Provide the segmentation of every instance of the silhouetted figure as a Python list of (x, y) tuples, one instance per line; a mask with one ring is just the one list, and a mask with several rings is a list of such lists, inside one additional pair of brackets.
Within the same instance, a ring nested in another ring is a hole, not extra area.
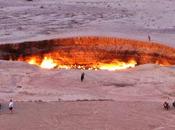
[(2, 106), (0, 102), (0, 111)]
[(85, 74), (84, 71), (81, 75), (81, 82), (83, 82)]
[(170, 109), (170, 105), (165, 101), (163, 105), (164, 109), (169, 110)]
[(175, 100), (172, 104), (172, 105), (175, 109)]
[(14, 104), (11, 98), (9, 104), (9, 109), (12, 114), (13, 111)]
[(151, 38), (149, 34), (148, 37), (149, 43), (151, 40)]

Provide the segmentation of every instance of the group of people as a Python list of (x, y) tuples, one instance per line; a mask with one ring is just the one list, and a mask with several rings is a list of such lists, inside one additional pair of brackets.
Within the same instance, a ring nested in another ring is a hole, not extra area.
[[(12, 99), (10, 99), (8, 106), (9, 109), (11, 113), (13, 113), (14, 103)], [(2, 106), (0, 103), (0, 108), (1, 110)]]
[[(164, 109), (169, 110), (170, 108), (170, 104), (169, 103), (165, 101), (163, 104)], [(172, 105), (175, 109), (175, 100), (172, 104)]]

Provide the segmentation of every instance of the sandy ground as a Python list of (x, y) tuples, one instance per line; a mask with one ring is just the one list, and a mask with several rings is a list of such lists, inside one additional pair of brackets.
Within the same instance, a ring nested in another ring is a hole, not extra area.
[[(85, 79), (82, 84), (80, 81), (81, 70), (46, 70), (21, 62), (0, 61), (0, 81), (1, 85), (0, 90), (0, 99), (2, 103), (2, 109), (0, 113), (0, 125), (3, 130), (51, 130), (49, 129), (58, 130), (129, 130), (171, 130), (175, 129), (174, 120), (175, 122), (175, 110), (171, 105), (171, 110), (167, 111), (162, 108), (162, 104), (165, 100), (171, 103), (175, 98), (174, 88), (175, 82), (174, 78), (175, 74), (175, 67), (161, 67), (157, 65), (147, 65), (139, 66), (135, 68), (121, 71), (116, 71), (112, 72), (106, 71), (85, 71)], [(13, 97), (15, 103), (15, 112), (12, 114), (9, 113), (7, 106), (8, 100)]]
[(85, 35), (110, 36), (129, 38), (147, 40), (147, 35), (150, 34), (153, 41), (157, 41), (168, 44), (174, 47), (175, 35), (175, 1), (171, 0), (161, 1), (163, 0), (95, 0), (50, 0), (34, 0), (31, 2), (27, 2), (27, 0), (16, 0), (12, 2), (8, 1), (0, 0), (0, 43), (10, 43), (29, 40), (46, 39), (62, 37)]
[[(133, 69), (113, 72), (103, 71), (85, 71), (85, 80), (82, 84), (80, 81), (81, 70), (44, 70), (37, 67), (29, 65), (25, 63), (0, 61), (0, 100), (2, 103), (2, 109), (0, 112), (0, 130), (94, 130), (174, 130), (175, 111), (172, 107), (170, 111), (166, 111), (162, 109), (162, 103), (167, 99), (171, 104), (175, 97), (175, 92), (174, 88), (175, 82), (174, 78), (175, 74), (175, 67), (162, 67), (155, 65), (147, 65), (139, 66)], [(153, 41), (159, 41), (174, 47), (175, 35), (175, 1), (171, 0), (106, 0), (51, 0), (33, 0), (33, 2), (28, 2), (25, 0), (20, 0), (10, 1), (0, 0), (0, 43), (11, 43), (29, 40), (46, 39), (62, 37), (85, 35), (111, 36), (147, 40), (147, 35), (150, 34)], [(15, 99), (15, 112), (12, 114), (8, 113), (7, 104), (10, 98)]]
[(52, 70), (42, 69), (36, 66), (33, 66), (26, 63), (21, 62), (9, 61), (0, 61), (0, 85), (1, 83), (0, 92), (1, 92), (0, 99), (6, 101), (11, 97), (17, 101), (34, 101), (38, 100), (49, 101), (59, 101), (57, 100), (65, 101), (88, 100), (115, 100), (119, 101), (128, 100), (160, 101), (164, 100), (168, 98), (173, 100), (175, 96), (174, 89), (175, 82), (174, 78), (175, 74), (175, 67), (162, 67), (158, 65), (154, 65), (150, 64), (140, 66), (126, 70), (116, 71), (103, 71), (101, 70), (97, 71), (89, 70), (85, 70), (85, 78), (84, 83), (80, 81), (82, 70), (64, 70), (66, 69)]
[(13, 114), (9, 113), (4, 107), (0, 114), (0, 125), (3, 130), (175, 130), (174, 120), (175, 122), (175, 110), (166, 111), (162, 109), (159, 103), (155, 102), (144, 102), (140, 101), (134, 102), (126, 101), (122, 102), (106, 101), (96, 101), (90, 102), (86, 101), (84, 102), (54, 102), (46, 103), (42, 102), (38, 103), (32, 102), (16, 103), (16, 107)]

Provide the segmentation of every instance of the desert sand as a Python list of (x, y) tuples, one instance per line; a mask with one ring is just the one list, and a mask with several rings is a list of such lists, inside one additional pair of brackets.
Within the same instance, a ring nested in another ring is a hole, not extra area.
[(47, 103), (41, 102), (37, 103), (33, 102), (22, 102), (16, 103), (16, 108), (13, 114), (10, 114), (8, 111), (4, 110), (0, 113), (0, 121), (1, 129), (6, 130), (174, 130), (175, 126), (174, 125), (175, 116), (174, 118), (175, 110), (165, 111), (162, 109), (160, 104), (156, 102), (128, 101), (112, 102), (114, 101), (86, 101), (84, 102), (51, 102)]
[[(0, 130), (174, 130), (175, 128), (175, 110), (171, 105), (171, 109), (167, 111), (162, 108), (162, 104), (165, 100), (171, 103), (175, 100), (175, 92), (174, 88), (175, 84), (175, 66), (168, 67), (150, 64), (142, 65), (130, 69), (118, 71), (107, 71), (77, 70), (53, 69), (49, 70), (40, 68), (23, 62), (5, 61), (0, 61), (0, 101), (2, 104), (2, 108), (0, 111)], [(17, 42), (77, 36), (83, 35), (110, 36), (146, 40), (148, 35), (151, 35), (151, 40), (174, 47), (175, 33), (175, 1), (171, 0), (114, 0), (34, 0), (30, 2), (23, 0), (8, 1), (0, 0), (0, 44), (11, 43), (19, 43)], [(15, 108), (12, 115), (8, 110), (8, 102), (12, 97), (15, 102)], [(85, 78), (84, 82), (80, 82), (80, 74), (85, 71)]]
[(8, 1), (0, 0), (0, 36), (0, 43), (28, 41), (31, 40), (38, 40), (65, 37), (85, 35), (111, 36), (144, 40), (147, 40), (148, 33), (150, 35), (153, 41), (162, 42), (174, 47), (175, 25), (175, 1), (171, 0), (161, 1), (163, 0), (95, 0), (33, 0), (31, 3), (26, 0), (16, 0), (12, 2)]
[[(83, 70), (47, 70), (21, 62), (0, 61), (1, 82), (0, 93), (1, 91), (0, 97), (2, 104), (2, 109), (0, 113), (0, 126), (5, 130), (16, 130), (23, 129), (27, 130), (34, 129), (40, 130), (47, 129), (45, 130), (56, 129), (65, 130), (69, 129), (78, 130), (117, 130), (115, 129), (122, 130), (173, 130), (175, 127), (174, 122), (175, 118), (174, 114), (175, 110), (172, 106), (169, 112), (163, 109), (162, 104), (165, 100), (171, 103), (174, 101), (174, 88), (175, 82), (174, 78), (175, 72), (175, 67), (161, 67), (158, 65), (149, 64), (135, 67), (127, 70), (115, 71), (104, 71), (100, 70), (96, 71), (90, 70), (85, 70), (85, 79), (82, 83), (79, 78)], [(12, 115), (8, 110), (7, 105), (9, 98), (13, 98), (15, 102), (15, 109)]]

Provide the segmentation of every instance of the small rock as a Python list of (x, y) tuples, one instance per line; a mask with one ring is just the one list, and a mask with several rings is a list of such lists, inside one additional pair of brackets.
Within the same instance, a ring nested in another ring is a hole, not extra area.
[(22, 86), (17, 86), (17, 88), (22, 88)]

